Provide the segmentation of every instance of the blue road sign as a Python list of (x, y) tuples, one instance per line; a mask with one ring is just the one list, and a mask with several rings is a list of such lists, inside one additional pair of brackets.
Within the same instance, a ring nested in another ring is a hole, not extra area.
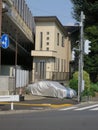
[(0, 40), (0, 48), (1, 46), (1, 38)]
[(4, 48), (5, 49), (9, 47), (9, 38), (7, 34), (3, 34), (1, 37), (2, 48)]

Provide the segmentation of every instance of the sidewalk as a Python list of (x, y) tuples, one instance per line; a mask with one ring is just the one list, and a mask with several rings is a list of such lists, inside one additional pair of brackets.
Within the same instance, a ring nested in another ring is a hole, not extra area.
[(35, 95), (37, 96), (30, 94), (27, 94), (23, 95), (25, 100), (40, 100), (46, 98), (46, 97), (39, 96)]
[(91, 98), (93, 99), (91, 100), (84, 101), (80, 103), (77, 102), (77, 99), (65, 99), (67, 98), (61, 99), (57, 98), (49, 97), (35, 96), (31, 94), (25, 94), (23, 95), (24, 97), (24, 101), (16, 102), (14, 104), (14, 110), (11, 111), (11, 103), (3, 103), (5, 104), (0, 103), (0, 114), (6, 113), (4, 114), (11, 113), (19, 113), (24, 112), (22, 113), (28, 112), (41, 111), (45, 110), (56, 109), (64, 107), (69, 107), (73, 105), (77, 105), (83, 103), (83, 104), (89, 102), (98, 102), (98, 97)]
[[(61, 99), (57, 98), (49, 97), (35, 96), (31, 94), (27, 95), (29, 94), (22, 95), (24, 96), (24, 101), (16, 102), (14, 104), (14, 111), (16, 114), (16, 110), (17, 111), (21, 112), (26, 111), (24, 112), (28, 111), (26, 112), (31, 111), (37, 111), (46, 110), (55, 109), (63, 107), (67, 107), (77, 104), (77, 102), (72, 99)], [(8, 112), (8, 110), (11, 114), (10, 110), (11, 112), (11, 103), (7, 102), (5, 103), (1, 103), (0, 108), (0, 114), (4, 113), (2, 112)]]

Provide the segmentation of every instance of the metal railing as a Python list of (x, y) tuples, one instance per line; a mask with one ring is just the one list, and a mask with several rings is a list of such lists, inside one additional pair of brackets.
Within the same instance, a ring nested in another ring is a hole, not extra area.
[[(69, 73), (67, 72), (53, 72), (47, 71), (44, 75), (40, 75), (38, 72), (38, 74), (35, 78), (35, 80), (39, 81), (42, 80), (46, 80), (59, 81), (68, 81), (69, 79)], [(37, 78), (37, 79), (36, 80), (36, 78)]]

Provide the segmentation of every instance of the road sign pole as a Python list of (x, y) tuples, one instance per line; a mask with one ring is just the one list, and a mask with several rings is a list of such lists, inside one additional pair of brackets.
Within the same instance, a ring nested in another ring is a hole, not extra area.
[(17, 30), (16, 32), (16, 38), (15, 45), (16, 43), (15, 52), (15, 95), (16, 93), (17, 81), (17, 48), (18, 50), (17, 41), (18, 43), (17, 38)]
[[(0, 0), (0, 40), (1, 38), (1, 31), (2, 19), (2, 0)], [(0, 41), (0, 76), (1, 74), (1, 39)]]

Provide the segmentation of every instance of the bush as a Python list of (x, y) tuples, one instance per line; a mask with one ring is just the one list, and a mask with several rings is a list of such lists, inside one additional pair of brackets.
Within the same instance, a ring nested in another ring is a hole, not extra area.
[[(84, 88), (86, 89), (83, 91), (83, 95), (93, 95), (93, 91), (90, 86), (90, 78), (88, 73), (84, 71), (83, 72), (83, 78), (85, 82), (84, 86), (85, 84)], [(72, 89), (76, 90), (77, 93), (78, 91), (78, 72), (76, 72), (73, 74), (73, 78), (69, 81), (69, 85)]]
[(98, 83), (94, 84), (95, 83), (91, 83), (91, 89), (92, 87), (93, 91), (98, 92)]
[(72, 80), (71, 78), (69, 85), (72, 89), (76, 90), (77, 93), (78, 91), (78, 80), (73, 78)]
[(93, 89), (92, 88), (92, 87), (88, 88), (84, 88), (86, 89), (81, 93), (81, 96), (95, 96), (95, 93)]

